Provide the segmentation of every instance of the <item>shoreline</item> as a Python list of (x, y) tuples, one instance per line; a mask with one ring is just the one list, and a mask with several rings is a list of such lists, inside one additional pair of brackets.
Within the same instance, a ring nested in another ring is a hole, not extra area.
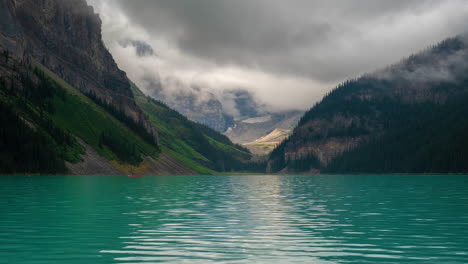
[[(468, 173), (351, 173), (336, 173), (318, 174), (296, 173), (253, 173), (243, 172), (237, 173), (233, 172), (233, 173), (205, 174), (187, 175), (178, 174), (166, 175), (141, 175), (141, 177), (162, 176), (339, 176), (337, 175), (346, 176), (354, 176), (358, 175), (367, 176), (381, 176), (385, 175), (406, 176), (436, 176), (451, 175), (468, 176)], [(129, 177), (129, 175), (123, 175), (85, 174), (81, 175), (67, 174), (0, 174), (0, 177), (28, 177), (51, 176), (97, 176), (120, 177)]]

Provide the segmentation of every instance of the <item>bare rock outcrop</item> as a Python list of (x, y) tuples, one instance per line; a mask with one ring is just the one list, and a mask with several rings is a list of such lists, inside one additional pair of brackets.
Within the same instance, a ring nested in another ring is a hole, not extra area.
[(123, 112), (137, 122), (143, 124), (148, 131), (155, 132), (143, 112), (135, 103), (126, 74), (119, 69), (112, 56), (103, 44), (101, 33), (101, 26), (102, 22), (91, 6), (88, 6), (85, 0), (15, 0), (13, 5), (13, 9), (10, 13), (15, 15), (20, 24), (24, 40), (26, 53), (35, 60), (39, 62), (78, 89), (85, 93), (95, 95)]

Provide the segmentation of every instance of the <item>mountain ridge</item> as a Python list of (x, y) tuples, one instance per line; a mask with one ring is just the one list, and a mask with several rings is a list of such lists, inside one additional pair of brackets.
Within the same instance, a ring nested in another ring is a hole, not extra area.
[(78, 0), (66, 0), (62, 1), (50, 0), (17, 0), (14, 11), (21, 26), (25, 41), (25, 51), (30, 57), (43, 65), (75, 87), (84, 93), (92, 93), (132, 118), (135, 122), (140, 123), (150, 132), (156, 133), (152, 128), (145, 116), (136, 106), (130, 88), (126, 74), (120, 70), (111, 55), (104, 46), (102, 39), (101, 27), (102, 23), (98, 15), (94, 13), (93, 8), (84, 1)]
[[(180, 131), (189, 131), (189, 137), (169, 137), (164, 134), (160, 143), (157, 127), (168, 125), (171, 130), (177, 129), (170, 123), (158, 123), (151, 119), (163, 113), (154, 111), (154, 104), (144, 110), (138, 105), (130, 82), (124, 72), (120, 70), (102, 42), (100, 18), (84, 0), (0, 0), (0, 35), (0, 107), (5, 110), (0, 115), (3, 124), (0, 128), (0, 173), (65, 174), (143, 174), (183, 174), (214, 173), (225, 169), (231, 171), (241, 167), (250, 159), (250, 153), (245, 152), (219, 133), (194, 123), (189, 123), (177, 114), (172, 121), (181, 122)], [(175, 146), (200, 147), (191, 142), (190, 136), (196, 136), (206, 143), (203, 148), (208, 151), (202, 159), (191, 159), (179, 148), (173, 148), (173, 142), (179, 142)], [(218, 158), (214, 153), (222, 153)], [(224, 163), (229, 160), (231, 165)]]
[[(414, 160), (414, 167), (404, 161), (409, 158), (411, 153), (421, 159), (428, 155), (438, 159), (440, 163), (446, 163), (453, 153), (445, 153), (451, 151), (463, 157), (463, 151), (454, 149), (457, 144), (465, 145), (465, 140), (459, 137), (451, 141), (446, 139), (448, 145), (430, 142), (445, 138), (450, 131), (433, 131), (432, 127), (441, 123), (435, 116), (443, 117), (437, 114), (443, 112), (449, 115), (453, 110), (454, 120), (462, 125), (467, 122), (459, 115), (455, 115), (457, 108), (464, 109), (457, 98), (465, 98), (468, 90), (466, 72), (468, 68), (468, 56), (466, 39), (464, 35), (448, 39), (418, 54), (411, 56), (392, 66), (344, 83), (329, 93), (303, 116), (290, 138), (273, 151), (269, 159), (268, 171), (273, 172), (285, 171), (296, 172), (319, 170), (336, 173), (359, 172), (373, 173), (436, 172), (467, 171), (465, 166), (446, 167), (447, 171), (434, 164), (427, 164), (420, 160)], [(406, 140), (398, 140), (391, 145), (390, 135), (400, 133), (402, 139), (413, 138), (413, 149), (407, 149), (402, 143)], [(372, 155), (362, 150), (366, 146), (376, 153)], [(432, 131), (433, 136), (429, 138), (424, 131)], [(380, 164), (381, 168), (370, 166), (371, 163)], [(410, 129), (415, 123), (422, 127)], [(359, 156), (363, 160), (359, 164)], [(408, 135), (402, 134), (403, 129)], [(379, 146), (382, 152), (378, 152)]]

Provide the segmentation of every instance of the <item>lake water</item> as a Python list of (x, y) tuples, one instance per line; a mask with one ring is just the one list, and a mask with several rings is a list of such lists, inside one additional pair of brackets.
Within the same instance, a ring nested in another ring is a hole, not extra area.
[(431, 263), (468, 264), (468, 176), (376, 176), (359, 176), (160, 176), (137, 178), (98, 176), (0, 177), (0, 263), (185, 263), (321, 263), (325, 264), (346, 263)]

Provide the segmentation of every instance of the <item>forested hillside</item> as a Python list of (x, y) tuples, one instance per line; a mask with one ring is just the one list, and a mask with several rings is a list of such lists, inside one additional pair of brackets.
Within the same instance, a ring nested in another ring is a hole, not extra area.
[(65, 162), (78, 163), (82, 161), (81, 155), (85, 155), (85, 148), (75, 139), (78, 137), (108, 160), (137, 165), (147, 156), (156, 158), (160, 150), (153, 137), (148, 135), (143, 126), (136, 123), (132, 119), (121, 118), (125, 121), (119, 121), (120, 112), (114, 108), (114, 114), (95, 104), (84, 95), (70, 86), (66, 88), (54, 80), (44, 72), (35, 66), (22, 62), (9, 55), (0, 65), (0, 70), (3, 74), (0, 79), (0, 101), (2, 108), (2, 125), (0, 129), (1, 139), (2, 173), (67, 173)]
[(264, 171), (264, 164), (260, 164), (249, 162), (252, 156), (248, 150), (239, 145), (233, 144), (227, 137), (204, 125), (188, 120), (186, 117), (162, 103), (148, 96), (145, 96), (133, 83), (132, 87), (137, 103), (144, 111), (148, 115), (150, 120), (159, 131), (159, 136), (162, 149), (200, 173), (211, 173), (215, 171)]
[(278, 147), (270, 156), (269, 171), (297, 172), (314, 171), (340, 173), (390, 173), (411, 172), (415, 173), (444, 172), (468, 172), (468, 141), (465, 135), (468, 133), (468, 124), (466, 103), (468, 98), (468, 57), (466, 37), (460, 36), (445, 41), (386, 69), (369, 74), (355, 80), (347, 81), (325, 96), (323, 100), (306, 113), (291, 137)]

